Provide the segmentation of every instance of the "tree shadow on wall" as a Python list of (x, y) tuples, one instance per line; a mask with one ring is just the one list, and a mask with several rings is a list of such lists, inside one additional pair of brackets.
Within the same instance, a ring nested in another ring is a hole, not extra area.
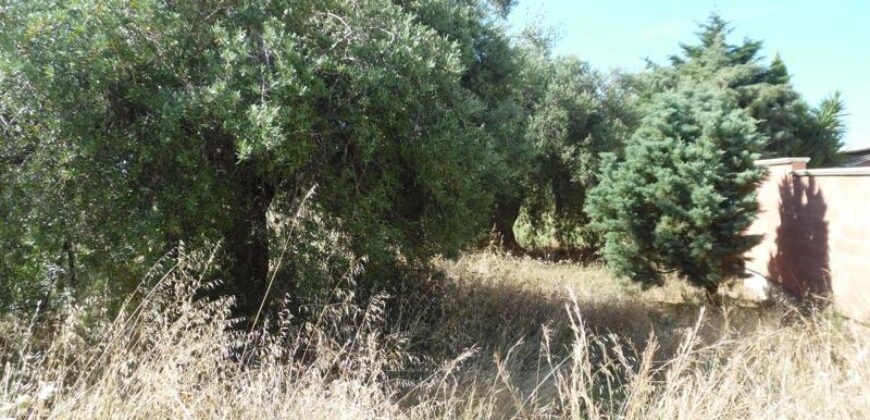
[(790, 176), (784, 179), (779, 188), (781, 200), (779, 210), (781, 221), (776, 233), (776, 253), (771, 256), (768, 265), (768, 270), (773, 280), (790, 292), (800, 297), (828, 295), (831, 290), (831, 282), (829, 262), (828, 223), (825, 219), (827, 207), (823, 194), (812, 177), (806, 177), (803, 181), (800, 177)]

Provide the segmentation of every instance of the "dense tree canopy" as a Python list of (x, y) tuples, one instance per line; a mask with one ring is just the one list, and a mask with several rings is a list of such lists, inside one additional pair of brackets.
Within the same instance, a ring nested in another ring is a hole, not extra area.
[(33, 268), (75, 246), (79, 264), (105, 275), (121, 266), (136, 276), (152, 260), (180, 242), (224, 241), (230, 289), (240, 297), (242, 307), (252, 308), (262, 296), (269, 258), (266, 212), (277, 194), (299, 197), (316, 184), (319, 209), (349, 237), (353, 250), (376, 261), (393, 258), (397, 248), (409, 258), (454, 250), (476, 234), (489, 199), (479, 188), (487, 142), (478, 122), (482, 99), (462, 86), (467, 72), (455, 42), (420, 22), (398, 4), (376, 0), (359, 2), (338, 0), (323, 2), (245, 1), (231, 2), (18, 2), (7, 6), (0, 23), (0, 85), (3, 122), (3, 268), (16, 259), (30, 260)]
[(812, 155), (811, 165), (825, 166), (837, 163), (837, 153), (842, 146), (842, 134), (834, 125), (823, 123), (816, 117), (825, 106), (830, 120), (840, 121), (843, 115), (843, 104), (836, 95), (817, 108), (811, 109), (790, 83), (790, 76), (782, 59), (778, 54), (767, 64), (761, 57), (762, 42), (748, 39), (738, 44), (730, 44), (727, 39), (732, 30), (730, 24), (718, 15), (712, 14), (707, 22), (700, 25), (697, 44), (681, 44), (682, 53), (671, 57), (671, 65), (666, 67), (651, 64), (653, 71), (641, 78), (648, 98), (662, 91), (701, 82), (711, 82), (724, 89), (725, 93), (756, 120), (759, 132), (769, 137), (763, 152), (764, 157), (776, 157)]
[[(514, 226), (523, 210), (535, 228), (549, 223), (560, 245), (592, 245), (604, 234), (604, 255), (625, 273), (655, 282), (658, 266), (672, 266), (708, 287), (742, 267), (737, 254), (750, 242), (738, 232), (751, 216), (750, 191), (756, 173), (745, 167), (758, 150), (769, 156), (807, 155), (817, 164), (832, 163), (841, 144), (843, 104), (837, 94), (812, 109), (795, 93), (781, 58), (763, 63), (758, 41), (728, 44), (729, 25), (716, 15), (700, 28), (698, 45), (685, 45), (671, 63), (637, 75), (600, 72), (579, 58), (553, 56), (551, 35), (534, 27), (512, 35), (504, 21), (514, 4), (513, 0), (237, 0), (227, 1), (17, 0), (3, 3), (0, 21), (0, 305), (30, 308), (56, 291), (126, 290), (164, 255), (171, 262), (175, 248), (220, 245), (215, 276), (224, 282), (219, 292), (236, 295), (243, 316), (259, 308), (278, 258), (284, 260), (278, 291), (290, 292), (313, 285), (304, 265), (325, 266), (329, 247), (341, 248), (343, 264), (365, 258), (368, 286), (381, 288), (397, 267), (415, 264), (480, 243), (488, 229), (508, 247), (517, 249)], [(290, 251), (275, 249), (285, 221), (300, 219), (302, 205), (310, 209)], [(739, 181), (696, 173), (699, 162), (713, 163)], [(662, 192), (679, 192), (669, 201), (660, 199)]]
[(604, 153), (620, 154), (636, 123), (634, 99), (620, 84), (620, 75), (614, 75), (609, 79), (583, 62), (572, 57), (553, 60), (546, 91), (531, 113), (527, 133), (528, 141), (535, 146), (537, 153), (530, 175), (532, 186), (527, 203), (532, 222), (538, 224), (548, 220), (555, 225), (556, 239), (565, 246), (590, 243), (582, 238), (587, 221), (583, 209), (588, 189), (596, 184), (601, 167), (601, 158)]
[(513, 229), (521, 213), (525, 213), (533, 231), (553, 230), (555, 241), (566, 247), (589, 245), (590, 241), (582, 236), (588, 232), (585, 228), (587, 221), (583, 208), (587, 190), (597, 182), (601, 154), (607, 152), (620, 153), (626, 140), (637, 125), (636, 94), (627, 83), (624, 75), (616, 72), (608, 74), (596, 70), (575, 56), (553, 57), (551, 51), (552, 35), (537, 28), (530, 28), (523, 33), (514, 51), (519, 69), (514, 83), (520, 94), (522, 117), (501, 144), (504, 151), (493, 168), (500, 177), (505, 188), (496, 188), (496, 200), (493, 214), (494, 232), (508, 249), (519, 249)]
[(766, 139), (756, 131), (755, 122), (718, 88), (703, 85), (660, 94), (655, 98), (640, 127), (635, 133), (625, 151), (625, 160), (618, 165), (611, 156), (600, 183), (592, 192), (587, 208), (596, 228), (602, 231), (605, 243), (603, 253), (610, 266), (620, 273), (647, 284), (661, 284), (664, 271), (676, 271), (693, 283), (713, 291), (725, 279), (743, 274), (746, 253), (759, 239), (744, 233), (753, 221), (757, 207), (755, 190), (764, 172), (753, 164)]
[(473, 117), (488, 145), (486, 161), (480, 162), (485, 169), (484, 186), (495, 195), (490, 215), (497, 234), (502, 235), (506, 246), (513, 247), (515, 242), (512, 227), (528, 189), (528, 175), (537, 150), (522, 134), (530, 121), (528, 115), (539, 99), (548, 74), (546, 53), (550, 45), (546, 39), (534, 39), (540, 34), (530, 31), (521, 37), (521, 42), (514, 42), (508, 35), (498, 17), (505, 16), (513, 3), (509, 1), (481, 2), (477, 0), (427, 0), (399, 2), (415, 14), (417, 20), (430, 26), (457, 45), (461, 62), (465, 69), (461, 82), (462, 86), (473, 93), (478, 108)]

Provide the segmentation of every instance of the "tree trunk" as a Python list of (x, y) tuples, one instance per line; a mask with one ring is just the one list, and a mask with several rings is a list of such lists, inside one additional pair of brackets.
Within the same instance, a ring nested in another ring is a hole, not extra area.
[(512, 253), (520, 253), (524, 250), (518, 243), (514, 231), (514, 225), (519, 216), (522, 200), (518, 198), (503, 198), (497, 199), (493, 214), (493, 225), (491, 233), (491, 244), (497, 245)]
[(721, 297), (718, 293), (719, 285), (717, 284), (715, 285), (709, 285), (705, 286), (705, 294), (708, 302), (711, 306), (715, 307), (719, 307), (722, 305), (722, 301)]
[(275, 186), (259, 169), (255, 159), (240, 160), (237, 154), (233, 138), (220, 130), (214, 130), (203, 136), (207, 140), (205, 150), (206, 157), (224, 178), (229, 191), (225, 200), (227, 222), (222, 227), (223, 246), (225, 250), (227, 275), (222, 286), (214, 290), (217, 295), (233, 295), (236, 299), (234, 315), (248, 320), (245, 326), (250, 326), (262, 303), (267, 298), (266, 293), (269, 271), (269, 243), (267, 213), (275, 194)]
[(255, 173), (250, 164), (240, 164), (235, 174), (237, 182), (234, 208), (229, 216), (232, 220), (224, 234), (225, 246), (228, 252), (230, 266), (229, 271), (230, 276), (227, 291), (236, 297), (237, 315), (253, 319), (266, 296), (269, 267), (269, 253), (267, 212), (275, 193), (273, 186), (263, 177)]
[(67, 267), (68, 275), (68, 285), (71, 290), (75, 290), (78, 285), (76, 269), (75, 247), (71, 240), (66, 240), (63, 244), (63, 248), (66, 254)]

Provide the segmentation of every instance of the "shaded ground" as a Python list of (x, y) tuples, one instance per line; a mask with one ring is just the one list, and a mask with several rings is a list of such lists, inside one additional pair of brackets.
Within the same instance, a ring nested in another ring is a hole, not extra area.
[[(592, 358), (604, 365), (604, 360), (622, 355), (636, 361), (654, 336), (657, 361), (665, 361), (673, 358), (686, 334), (702, 317), (698, 343), (712, 343), (725, 337), (737, 337), (751, 334), (760, 327), (776, 325), (784, 321), (782, 308), (763, 308), (745, 307), (732, 303), (716, 309), (704, 308), (703, 291), (671, 277), (664, 287), (645, 290), (625, 279), (614, 278), (599, 262), (583, 265), (566, 262), (549, 262), (488, 252), (467, 255), (456, 261), (439, 261), (435, 264), (447, 278), (448, 289), (438, 307), (439, 313), (424, 346), (433, 357), (456, 355), (469, 348), (476, 349), (475, 357), (468, 361), (460, 374), (469, 390), (481, 387), (492, 395), (494, 387), (491, 382), (499, 370), (512, 372), (509, 385), (505, 384), (499, 397), (505, 400), (491, 405), (499, 407), (516, 407), (515, 401), (531, 394), (544, 399), (557, 391), (554, 383), (551, 392), (541, 389), (542, 377), (547, 373), (547, 364), (570, 356), (575, 338), (567, 312), (576, 300), (584, 326), (591, 335), (612, 337), (605, 345), (591, 346)], [(504, 413), (508, 417), (517, 413)]]
[[(469, 320), (479, 320), (479, 328), (505, 330), (501, 335), (507, 341), (523, 338), (527, 340), (543, 325), (565, 317), (565, 305), (571, 301), (571, 293), (575, 296), (587, 327), (595, 333), (614, 333), (630, 338), (635, 344), (643, 345), (650, 332), (655, 332), (661, 343), (666, 344), (670, 335), (678, 334), (681, 329), (695, 325), (704, 303), (703, 292), (676, 278), (669, 278), (664, 287), (645, 290), (625, 279), (614, 278), (600, 263), (582, 265), (571, 263), (557, 263), (485, 253), (467, 255), (456, 262), (441, 261), (437, 264), (450, 280), (454, 301), (445, 303), (450, 310), (444, 311), (461, 321), (463, 331), (456, 331), (456, 336), (479, 337), (492, 336), (469, 328)], [(706, 313), (703, 332), (715, 340), (723, 330), (749, 332), (759, 324), (780, 322), (782, 318), (781, 308), (760, 308), (746, 307), (732, 302), (720, 309), (705, 308)], [(443, 328), (450, 328), (449, 322)]]
[[(635, 285), (611, 277), (601, 267), (550, 263), (484, 253), (468, 255), (456, 262), (437, 261), (441, 276), (434, 276), (416, 300), (406, 295), (394, 300), (377, 297), (368, 306), (356, 306), (352, 294), (335, 292), (338, 298), (320, 307), (316, 324), (283, 323), (275, 334), (265, 330), (241, 337), (232, 327), (228, 301), (195, 300), (198, 269), (181, 269), (140, 306), (116, 320), (90, 316), (101, 312), (99, 300), (92, 307), (71, 307), (61, 315), (57, 335), (36, 339), (28, 320), (0, 321), (0, 348), (0, 418), (249, 418), (253, 412), (265, 418), (553, 419), (602, 418), (624, 419), (769, 418), (867, 418), (870, 411), (870, 335), (842, 319), (818, 313), (811, 317), (787, 317), (780, 307), (757, 309), (729, 306), (725, 310), (707, 311), (698, 323), (702, 293), (674, 280), (664, 288), (642, 291)], [(226, 352), (243, 344), (257, 362), (241, 364)], [(388, 310), (399, 310), (403, 316), (397, 320), (386, 316)]]

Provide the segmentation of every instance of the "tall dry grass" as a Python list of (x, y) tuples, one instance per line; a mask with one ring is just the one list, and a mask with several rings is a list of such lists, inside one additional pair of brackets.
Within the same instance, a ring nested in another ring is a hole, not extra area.
[(478, 253), (455, 262), (439, 262), (449, 285), (429, 308), (419, 308), (429, 321), (394, 325), (384, 317), (384, 308), (394, 302), (380, 295), (365, 307), (356, 306), (350, 291), (335, 289), (325, 301), (312, 303), (310, 321), (300, 325), (282, 316), (267, 319), (267, 327), (247, 334), (232, 328), (237, 321), (230, 318), (231, 300), (203, 300), (197, 291), (211, 286), (196, 276), (198, 264), (208, 264), (208, 255), (191, 255), (109, 321), (97, 300), (69, 306), (54, 318), (30, 322), (4, 319), (0, 353), (0, 417), (46, 418), (465, 418), (870, 418), (870, 338), (863, 328), (827, 314), (804, 315), (783, 309), (734, 308), (727, 311), (699, 309), (688, 290), (679, 285), (666, 291), (644, 292), (609, 277), (600, 267), (581, 268)]

